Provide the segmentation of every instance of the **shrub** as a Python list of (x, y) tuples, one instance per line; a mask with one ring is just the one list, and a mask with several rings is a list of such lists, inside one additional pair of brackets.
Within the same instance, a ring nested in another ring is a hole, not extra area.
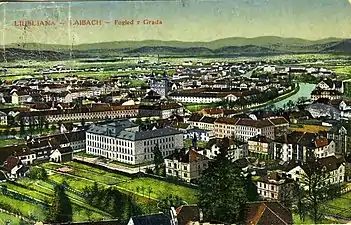
[(30, 168), (28, 176), (30, 179), (45, 180), (46, 180), (48, 176), (46, 170), (43, 168), (35, 167), (31, 167), (33, 168)]

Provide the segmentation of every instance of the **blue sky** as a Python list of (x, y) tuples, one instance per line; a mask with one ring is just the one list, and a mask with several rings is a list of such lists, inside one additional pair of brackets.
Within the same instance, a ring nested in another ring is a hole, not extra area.
[[(10, 43), (15, 42), (41, 42), (63, 44), (71, 43), (74, 38), (75, 44), (111, 41), (157, 39), (162, 40), (199, 41), (209, 41), (222, 38), (233, 37), (279, 36), (286, 37), (293, 37), (309, 39), (318, 39), (332, 37), (351, 38), (351, 4), (346, 0), (184, 0), (184, 5), (178, 0), (170, 1), (132, 1), (82, 2), (40, 3), (18, 2), (8, 3), (0, 5), (0, 26), (5, 32), (5, 37), (0, 38), (0, 42)], [(21, 28), (13, 27), (14, 21), (23, 20), (41, 20), (48, 19), (58, 21), (66, 21), (69, 16), (69, 12), (72, 19), (133, 20), (162, 20), (162, 25), (119, 26), (107, 25), (100, 26), (70, 27), (66, 25), (58, 25), (54, 27), (30, 27), (25, 31)]]

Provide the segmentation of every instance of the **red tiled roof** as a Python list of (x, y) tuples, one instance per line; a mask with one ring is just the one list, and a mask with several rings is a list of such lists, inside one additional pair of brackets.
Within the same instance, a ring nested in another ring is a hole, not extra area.
[(248, 206), (246, 221), (246, 224), (251, 225), (265, 225), (280, 224), (282, 225), (293, 224), (293, 220), (291, 211), (286, 208), (279, 203), (277, 202), (258, 202), (256, 203), (249, 203)]
[(21, 163), (21, 161), (18, 157), (12, 156), (10, 156), (5, 162), (3, 168), (5, 169), (3, 170), (10, 171), (16, 166)]

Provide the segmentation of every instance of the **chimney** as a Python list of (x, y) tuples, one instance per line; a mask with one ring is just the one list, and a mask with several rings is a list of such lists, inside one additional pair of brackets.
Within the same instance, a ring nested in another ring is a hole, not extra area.
[(284, 142), (287, 143), (288, 143), (288, 140), (286, 132), (284, 135)]

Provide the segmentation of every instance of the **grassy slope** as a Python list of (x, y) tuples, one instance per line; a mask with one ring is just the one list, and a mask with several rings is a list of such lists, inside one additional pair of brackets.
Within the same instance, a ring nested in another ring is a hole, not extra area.
[[(186, 187), (151, 178), (144, 178), (146, 177), (131, 179), (129, 177), (95, 168), (82, 164), (71, 162), (72, 163), (65, 164), (74, 169), (68, 173), (82, 178), (82, 179), (66, 175), (58, 174), (51, 175), (50, 179), (54, 180), (57, 182), (61, 182), (65, 179), (68, 184), (81, 192), (86, 185), (93, 185), (94, 180), (95, 181), (105, 185), (115, 185), (130, 192), (135, 193), (138, 186), (140, 190), (137, 194), (142, 194), (141, 188), (145, 187), (144, 195), (147, 196), (147, 191), (146, 191), (149, 187), (152, 188), (152, 192), (150, 196), (157, 199), (161, 199), (170, 194), (177, 195), (184, 200), (190, 203), (196, 203), (196, 195), (197, 191), (193, 189)], [(44, 164), (44, 167), (50, 169), (55, 169), (55, 166), (52, 166), (52, 164)]]

